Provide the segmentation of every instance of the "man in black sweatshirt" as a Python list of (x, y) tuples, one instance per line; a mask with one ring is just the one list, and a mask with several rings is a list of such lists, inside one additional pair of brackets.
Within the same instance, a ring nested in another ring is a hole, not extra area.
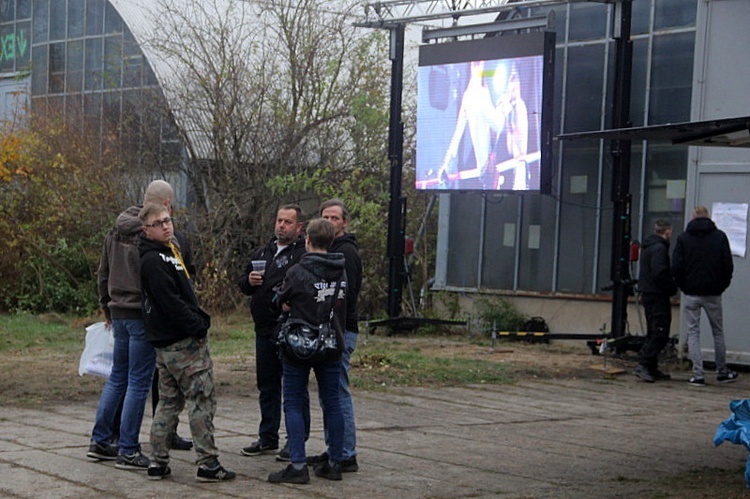
[(208, 332), (211, 317), (199, 306), (186, 265), (179, 250), (173, 242), (173, 227), (168, 208), (159, 204), (146, 204), (138, 215), (143, 224), (143, 234), (139, 242), (141, 286), (146, 337), (156, 350), (156, 365), (159, 372), (159, 401), (150, 431), (150, 442), (153, 455), (148, 471), (148, 479), (159, 480), (170, 475), (169, 460), (170, 439), (176, 428), (180, 413), (187, 404), (191, 432), (198, 463), (197, 480), (203, 482), (214, 482), (234, 479), (236, 474), (223, 468), (218, 460), (218, 450), (215, 445), (213, 419), (216, 407), (212, 361), (208, 344)]
[(715, 360), (718, 382), (725, 383), (736, 381), (738, 373), (728, 369), (726, 362), (726, 348), (723, 330), (723, 320), (721, 294), (730, 286), (733, 272), (733, 262), (729, 242), (725, 233), (717, 228), (715, 224), (709, 217), (707, 207), (698, 206), (693, 209), (693, 217), (684, 232), (678, 236), (672, 260), (672, 273), (676, 284), (684, 294), (683, 299), (684, 318), (687, 326), (688, 347), (693, 366), (693, 375), (688, 383), (692, 386), (701, 387), (705, 385), (700, 336), (700, 321), (701, 309), (705, 310), (711, 326), (714, 342)]

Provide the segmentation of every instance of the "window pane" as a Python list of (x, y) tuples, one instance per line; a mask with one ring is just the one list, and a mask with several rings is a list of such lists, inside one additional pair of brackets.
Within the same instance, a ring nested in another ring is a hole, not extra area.
[(86, 5), (86, 34), (90, 36), (93, 35), (99, 35), (103, 33), (104, 19), (104, 10), (105, 0), (87, 0)]
[(603, 4), (577, 3), (570, 5), (571, 11), (570, 17), (569, 40), (584, 40), (602, 38), (606, 36), (607, 17), (608, 9), (607, 5)]
[(473, 288), (477, 286), (480, 232), (480, 219), (482, 196), (469, 196), (458, 194), (451, 194), (449, 233), (449, 245), (447, 259), (447, 273), (446, 282), (449, 286), (466, 287)]
[(15, 20), (15, 0), (0, 0), (0, 22), (7, 22)]
[[(11, 24), (0, 25), (0, 39), (3, 42), (0, 46), (0, 71), (13, 71), (16, 54), (15, 50), (16, 48), (14, 41), (14, 23), (9, 23)], [(9, 40), (12, 42), (6, 44), (4, 40)]]
[(569, 51), (567, 91), (567, 101), (565, 105), (565, 132), (571, 132), (597, 130), (601, 129), (603, 88), (604, 60), (604, 43), (581, 47), (572, 47)]
[(49, 45), (49, 93), (64, 93), (65, 75), (65, 43), (55, 43)]
[(697, 9), (697, 2), (681, 0), (656, 0), (655, 5), (654, 25), (655, 30), (672, 27), (682, 27), (695, 25)]
[(649, 143), (645, 174), (646, 182), (644, 225), (644, 237), (651, 232), (650, 228), (655, 220), (659, 218), (669, 219), (678, 230), (682, 225), (685, 207), (685, 181), (687, 174), (688, 148), (684, 146), (675, 146), (663, 144), (653, 144)]
[(122, 46), (122, 36), (109, 36), (105, 38), (104, 49), (104, 88), (117, 88), (121, 86), (122, 58), (121, 52)]
[(486, 197), (485, 206), (486, 211), (485, 218), (482, 278), (482, 286), (494, 289), (501, 289), (512, 290), (514, 286), (515, 253), (518, 243), (516, 235), (517, 229), (518, 203), (518, 197), (514, 195), (507, 195), (501, 196), (491, 195)]
[(31, 0), (16, 0), (16, 20), (31, 19)]
[(633, 42), (633, 61), (632, 66), (631, 89), (630, 119), (632, 126), (641, 126), (644, 124), (646, 89), (646, 83), (648, 59), (648, 39), (638, 39)]
[(33, 35), (33, 42), (36, 44), (44, 42), (48, 40), (49, 7), (49, 0), (34, 0)]
[(651, 21), (651, 1), (641, 0), (632, 2), (631, 31), (631, 35), (642, 34), (649, 33)]
[[(48, 66), (45, 64), (36, 64), (32, 66), (32, 95), (36, 96), (45, 95), (47, 94), (48, 82), (47, 74)], [(41, 61), (47, 60), (48, 52), (48, 45), (41, 45), (33, 47), (33, 59)]]
[(77, 40), (68, 43), (67, 64), (67, 92), (81, 92), (83, 89), (83, 70), (84, 66), (83, 57), (83, 40)]
[(71, 38), (84, 36), (84, 0), (68, 0), (68, 37)]
[(123, 29), (123, 24), (121, 18), (113, 6), (108, 2), (106, 2), (105, 13), (105, 33), (107, 34), (122, 33)]
[(102, 73), (103, 69), (102, 52), (102, 48), (103, 40), (100, 38), (86, 39), (85, 52), (85, 90), (98, 90), (102, 88)]
[(20, 70), (28, 67), (31, 59), (31, 21), (24, 21), (16, 24), (16, 33), (15, 37), (16, 47), (16, 69)]
[(598, 183), (599, 141), (580, 140), (564, 146), (562, 182), (559, 260), (558, 271), (558, 291), (577, 293), (590, 293), (592, 289), (597, 226), (596, 219), (598, 204)]
[(658, 124), (688, 121), (690, 116), (692, 84), (694, 42), (695, 36), (693, 32), (658, 36), (654, 37), (649, 120), (649, 124)]
[(50, 23), (50, 31), (49, 40), (63, 40), (66, 36), (67, 21), (66, 2), (58, 0), (50, 2), (50, 11), (49, 15)]
[(522, 246), (519, 265), (519, 289), (537, 291), (552, 291), (555, 242), (556, 201), (550, 197), (537, 194), (523, 195), (523, 221), (521, 239)]

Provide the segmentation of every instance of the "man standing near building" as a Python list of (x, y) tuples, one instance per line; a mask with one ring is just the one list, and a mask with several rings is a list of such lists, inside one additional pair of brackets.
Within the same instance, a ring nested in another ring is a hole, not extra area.
[[(261, 417), (258, 434), (259, 439), (241, 450), (241, 455), (256, 456), (278, 450), (279, 430), (281, 422), (282, 398), (282, 366), (274, 335), (278, 325), (278, 319), (281, 311), (274, 299), (276, 295), (276, 288), (282, 283), (287, 271), (293, 264), (297, 263), (305, 252), (305, 242), (301, 235), (303, 227), (301, 208), (293, 203), (281, 207), (277, 213), (275, 225), (275, 235), (267, 244), (253, 252), (251, 259), (239, 280), (239, 286), (242, 293), (251, 296), (250, 308), (255, 326), (256, 340), (256, 371)], [(265, 262), (265, 270), (261, 272), (253, 269), (252, 260)]]
[(641, 300), (645, 309), (647, 328), (647, 334), (646, 339), (639, 353), (639, 362), (635, 372), (636, 376), (647, 382), (653, 382), (659, 380), (670, 380), (671, 376), (662, 372), (658, 368), (658, 356), (669, 341), (671, 321), (671, 308), (670, 297), (678, 292), (673, 280), (670, 268), (669, 243), (672, 232), (672, 224), (668, 220), (658, 219), (654, 225), (654, 233), (647, 236), (642, 245), (640, 268), (638, 284), (641, 295)]
[[(355, 235), (346, 232), (350, 219), (350, 215), (342, 199), (331, 199), (321, 204), (319, 211), (321, 218), (328, 220), (334, 226), (335, 238), (329, 250), (330, 253), (340, 253), (344, 255), (347, 280), (347, 306), (344, 339), (345, 346), (341, 360), (342, 366), (339, 384), (340, 399), (344, 421), (343, 452), (343, 459), (341, 463), (341, 472), (354, 472), (358, 471), (356, 444), (356, 423), (352, 399), (349, 387), (350, 358), (356, 347), (358, 338), (358, 296), (361, 288), (362, 278), (362, 262), (359, 252), (359, 248)], [(307, 460), (311, 464), (326, 463), (330, 457), (324, 453), (316, 456), (312, 456)], [(326, 443), (329, 444), (329, 434), (327, 426), (325, 432)]]
[[(139, 216), (140, 206), (131, 206), (120, 214), (104, 242), (98, 270), (98, 289), (101, 306), (107, 322), (113, 329), (115, 340), (113, 370), (102, 391), (87, 457), (100, 460), (117, 460), (116, 467), (123, 469), (146, 470), (150, 460), (141, 454), (138, 438), (140, 432), (145, 406), (155, 367), (155, 351), (146, 338), (141, 307), (142, 302), (139, 270), (138, 239), (143, 230)], [(154, 203), (169, 207), (173, 197), (172, 187), (162, 179), (150, 183), (144, 195), (144, 203)], [(119, 449), (111, 443), (118, 439)]]
[(175, 433), (180, 412), (187, 405), (191, 432), (197, 457), (197, 481), (214, 482), (233, 479), (236, 474), (223, 468), (218, 461), (218, 450), (215, 445), (213, 420), (216, 408), (213, 369), (207, 338), (210, 325), (210, 316), (200, 308), (187, 270), (179, 250), (173, 242), (173, 229), (168, 207), (158, 204), (146, 204), (138, 215), (143, 224), (143, 234), (139, 241), (141, 288), (143, 296), (143, 313), (147, 339), (156, 350), (156, 364), (160, 374), (159, 389), (160, 398), (151, 428), (150, 439), (153, 460), (148, 469), (148, 479), (159, 480), (170, 475), (169, 460), (170, 440)]
[(684, 318), (688, 331), (688, 347), (693, 366), (693, 375), (689, 381), (690, 386), (705, 386), (700, 337), (700, 319), (701, 309), (705, 310), (711, 326), (714, 342), (715, 361), (717, 373), (717, 381), (722, 383), (733, 382), (738, 378), (738, 374), (728, 369), (726, 362), (726, 348), (723, 330), (723, 323), (721, 295), (730, 286), (733, 270), (733, 262), (729, 242), (725, 233), (717, 228), (714, 222), (710, 219), (707, 207), (698, 206), (693, 209), (693, 217), (686, 229), (677, 239), (672, 262), (672, 273), (676, 284), (683, 293)]

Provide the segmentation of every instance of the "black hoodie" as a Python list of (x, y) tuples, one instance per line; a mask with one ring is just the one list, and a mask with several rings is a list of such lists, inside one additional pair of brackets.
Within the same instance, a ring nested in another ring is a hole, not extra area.
[(670, 269), (669, 248), (669, 241), (657, 234), (650, 234), (643, 242), (641, 248), (641, 258), (638, 285), (641, 292), (647, 294), (660, 294), (671, 296), (677, 293), (677, 288), (673, 280)]
[[(340, 350), (343, 346), (342, 325), (346, 323), (346, 305), (347, 287), (344, 256), (339, 253), (306, 253), (298, 263), (289, 269), (279, 290), (276, 298), (279, 304), (288, 303), (291, 307), (289, 318), (300, 318), (313, 325), (329, 323), (332, 306), (337, 321), (331, 323), (336, 329), (339, 336), (338, 343)], [(333, 296), (338, 281), (340, 290), (337, 297)]]
[(358, 297), (361, 289), (362, 277), (362, 261), (360, 256), (358, 243), (354, 234), (347, 233), (339, 237), (335, 238), (330, 247), (330, 253), (342, 253), (344, 257), (347, 281), (347, 292), (346, 296), (347, 304), (346, 319), (345, 330), (351, 332), (358, 333), (358, 321), (359, 317), (358, 306)]
[(210, 324), (210, 315), (200, 308), (191, 284), (180, 262), (172, 253), (171, 249), (163, 244), (141, 236), (139, 243), (140, 256), (141, 286), (143, 297), (143, 313), (147, 339), (154, 347), (161, 348), (190, 337), (202, 338), (207, 335)]
[(730, 285), (733, 272), (733, 262), (729, 242), (725, 233), (717, 228), (712, 220), (704, 217), (692, 219), (688, 224), (686, 230), (678, 236), (672, 258), (672, 273), (676, 284), (686, 295), (701, 296), (717, 296), (722, 294)]

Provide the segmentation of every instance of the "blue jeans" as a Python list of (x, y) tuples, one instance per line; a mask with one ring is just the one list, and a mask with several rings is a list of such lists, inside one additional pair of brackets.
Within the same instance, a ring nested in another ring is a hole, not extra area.
[(112, 371), (103, 389), (97, 411), (95, 424), (92, 434), (92, 440), (100, 444), (107, 444), (112, 440), (114, 421), (120, 401), (123, 400), (123, 404), (120, 428), (119, 450), (121, 454), (130, 455), (139, 450), (139, 437), (145, 405), (152, 382), (155, 366), (155, 350), (145, 338), (145, 329), (143, 320), (127, 320), (112, 320), (113, 331), (115, 339)]
[[(357, 455), (356, 446), (356, 423), (352, 399), (349, 387), (349, 380), (350, 362), (351, 354), (355, 351), (359, 334), (349, 331), (344, 331), (344, 338), (345, 348), (342, 354), (341, 363), (341, 368), (339, 380), (339, 395), (344, 424), (343, 429), (343, 460), (350, 459)], [(330, 446), (329, 429), (328, 423), (324, 419), (324, 431), (326, 444)], [(323, 403), (322, 398), (320, 400), (321, 408), (325, 409)]]
[(283, 384), (285, 421), (289, 445), (290, 459), (292, 463), (306, 463), (305, 443), (306, 433), (305, 414), (309, 407), (309, 395), (308, 386), (310, 369), (314, 370), (317, 381), (319, 394), (323, 403), (324, 419), (329, 430), (329, 438), (328, 451), (331, 461), (338, 462), (342, 461), (343, 433), (343, 419), (339, 397), (339, 389), (338, 385), (341, 369), (340, 361), (318, 363), (314, 365), (302, 365), (284, 361), (283, 366)]

